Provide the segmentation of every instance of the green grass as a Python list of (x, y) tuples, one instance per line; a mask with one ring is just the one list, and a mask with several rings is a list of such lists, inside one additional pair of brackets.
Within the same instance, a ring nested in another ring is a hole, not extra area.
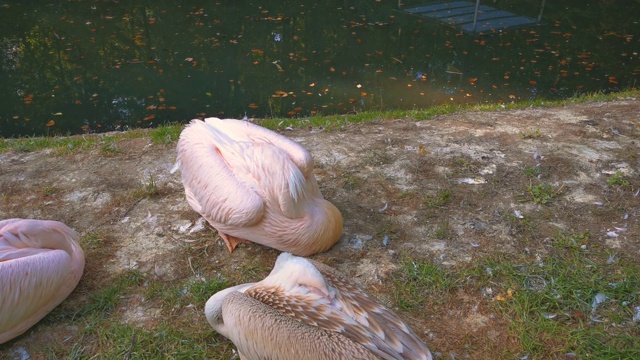
[(448, 220), (444, 220), (444, 221), (436, 226), (432, 235), (436, 238), (440, 240), (444, 240), (449, 239), (453, 236), (453, 231), (450, 224)]
[(188, 284), (188, 291), (194, 301), (204, 304), (212, 295), (230, 286), (225, 279), (221, 277), (217, 277), (206, 281), (199, 280), (193, 281)]
[(167, 144), (175, 142), (178, 140), (180, 134), (184, 127), (182, 124), (174, 124), (170, 125), (161, 126), (150, 131), (149, 135), (151, 139), (154, 144)]
[(123, 294), (129, 291), (133, 288), (143, 286), (145, 279), (145, 275), (137, 270), (129, 270), (118, 275), (115, 279), (111, 280), (107, 286), (93, 293), (89, 297), (89, 301), (76, 312), (73, 316), (83, 316), (93, 314), (104, 316), (114, 310), (117, 305), (122, 299)]
[(159, 190), (155, 182), (154, 178), (151, 173), (148, 178), (140, 185), (135, 189), (131, 193), (131, 197), (135, 200), (152, 197), (159, 194)]
[(435, 196), (427, 194), (423, 196), (423, 202), (427, 208), (431, 209), (444, 207), (449, 204), (452, 200), (452, 193), (448, 189), (439, 190)]
[(564, 186), (564, 185), (557, 189), (553, 185), (546, 183), (542, 183), (534, 185), (531, 184), (527, 186), (525, 199), (530, 200), (542, 205), (546, 204), (560, 194)]
[(543, 136), (542, 132), (538, 129), (535, 129), (535, 130), (524, 132), (519, 132), (518, 135), (524, 139), (534, 139), (539, 138)]
[(607, 185), (614, 187), (629, 187), (630, 183), (627, 177), (624, 173), (620, 171), (616, 171), (607, 181)]
[(160, 300), (163, 305), (170, 308), (186, 306), (190, 304), (198, 304), (199, 307), (203, 307), (206, 302), (213, 294), (230, 286), (224, 278), (217, 277), (209, 280), (195, 279), (188, 280), (186, 283), (180, 283), (173, 286), (167, 286), (164, 282), (156, 281), (151, 281), (146, 284), (144, 294), (146, 298)]
[(525, 176), (531, 178), (537, 178), (542, 172), (540, 167), (538, 166), (525, 166), (521, 168), (521, 169)]
[[(61, 322), (79, 328), (78, 335), (72, 339), (76, 343), (72, 346), (53, 342), (51, 347), (46, 350), (48, 359), (83, 359), (91, 356), (108, 359), (185, 359), (228, 358), (231, 354), (232, 344), (216, 333), (207, 323), (202, 310), (207, 299), (216, 292), (228, 287), (227, 281), (219, 276), (206, 281), (199, 279), (191, 279), (168, 282), (149, 277), (137, 270), (128, 270), (107, 281), (105, 286), (91, 291), (78, 307), (59, 306), (42, 321), (46, 324)], [(144, 301), (139, 305), (143, 308), (159, 307), (163, 315), (158, 319), (144, 325), (121, 321), (121, 307), (128, 308), (128, 299), (140, 299)], [(196, 323), (178, 314), (187, 311), (190, 319), (193, 311), (197, 312), (198, 322)], [(89, 243), (96, 241), (97, 235), (91, 234), (84, 236), (82, 242)]]
[(413, 310), (423, 306), (426, 304), (427, 299), (436, 300), (440, 298), (442, 294), (454, 288), (455, 281), (454, 276), (442, 267), (427, 261), (419, 261), (406, 258), (401, 262), (401, 269), (393, 274), (393, 280), (395, 284), (395, 289), (394, 296), (398, 307), (403, 310)]
[(94, 334), (96, 345), (103, 350), (100, 357), (107, 359), (200, 359), (211, 358), (212, 353), (230, 352), (231, 344), (220, 337), (216, 336), (214, 331), (208, 326), (203, 326), (186, 331), (169, 320), (156, 326), (152, 329), (148, 329), (125, 324), (114, 323), (98, 328)]
[[(257, 124), (271, 129), (305, 126), (322, 127), (329, 131), (338, 129), (342, 126), (349, 123), (361, 123), (375, 121), (408, 118), (420, 121), (430, 119), (437, 116), (463, 111), (496, 111), (528, 108), (533, 107), (551, 107), (599, 101), (611, 101), (640, 96), (640, 90), (626, 90), (616, 93), (605, 94), (601, 92), (581, 95), (567, 99), (554, 101), (539, 99), (528, 101), (507, 103), (458, 105), (454, 104), (447, 104), (420, 109), (383, 111), (370, 111), (344, 115), (319, 115), (303, 118), (270, 118), (258, 120)], [(75, 152), (79, 149), (94, 148), (98, 146), (104, 146), (105, 142), (100, 139), (106, 135), (95, 135), (82, 135), (58, 137), (28, 137), (16, 139), (0, 139), (0, 153), (8, 151), (30, 152), (45, 149), (54, 149), (56, 156)], [(150, 136), (154, 144), (166, 144), (176, 142), (184, 125), (178, 124), (160, 126), (151, 130), (138, 129), (109, 135), (110, 141), (116, 142), (120, 139)], [(535, 138), (539, 131), (531, 133)]]
[[(640, 358), (640, 328), (632, 320), (634, 308), (640, 301), (640, 266), (633, 257), (614, 257), (592, 240), (588, 232), (571, 234), (559, 233), (554, 237), (548, 254), (539, 259), (527, 256), (518, 257), (497, 255), (485, 256), (471, 264), (455, 268), (445, 267), (423, 260), (412, 260), (409, 256), (403, 260), (402, 267), (393, 273), (396, 305), (403, 311), (419, 311), (456, 298), (458, 289), (463, 286), (468, 294), (476, 293), (478, 301), (483, 301), (486, 307), (492, 309), (509, 324), (509, 332), (517, 341), (517, 348), (514, 353), (503, 354), (498, 358), (516, 358), (528, 353), (528, 359), (542, 359), (563, 358), (568, 353), (575, 353), (578, 359), (625, 359)], [(594, 307), (594, 300), (598, 296), (606, 299)], [(486, 295), (487, 288), (491, 290), (490, 295)]]
[(83, 249), (95, 249), (99, 248), (103, 241), (103, 237), (98, 233), (93, 231), (89, 231), (81, 237), (79, 241)]

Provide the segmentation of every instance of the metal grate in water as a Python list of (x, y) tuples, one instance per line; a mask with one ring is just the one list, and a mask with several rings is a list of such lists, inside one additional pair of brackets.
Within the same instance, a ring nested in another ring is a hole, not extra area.
[(462, 31), (472, 33), (504, 29), (514, 27), (520, 27), (537, 24), (536, 19), (515, 14), (507, 11), (499, 10), (489, 6), (480, 5), (478, 0), (475, 4), (467, 1), (449, 1), (445, 2), (439, 2), (401, 9), (400, 11), (428, 19), (442, 22), (462, 29)]

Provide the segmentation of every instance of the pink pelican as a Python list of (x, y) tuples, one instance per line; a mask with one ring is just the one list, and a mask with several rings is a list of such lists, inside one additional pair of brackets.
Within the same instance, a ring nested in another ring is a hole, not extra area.
[(54, 221), (23, 219), (10, 219), (0, 221), (0, 345), (23, 333), (45, 316), (71, 293), (78, 283), (82, 275), (85, 261), (83, 252), (76, 240), (77, 236), (76, 232), (60, 222)]
[(231, 252), (239, 242), (253, 242), (298, 255), (306, 256), (327, 250), (338, 241), (342, 233), (343, 222), (339, 209), (323, 198), (313, 173), (314, 163), (311, 154), (297, 142), (264, 128), (242, 120), (208, 118), (204, 121), (193, 120), (181, 133), (177, 148), (179, 166), (188, 204), (214, 227)]
[(297, 360), (326, 359), (415, 359), (428, 360), (432, 359), (430, 351), (412, 330), (394, 313), (377, 302), (335, 270), (318, 262), (294, 256), (283, 252), (278, 258), (270, 275), (259, 282), (240, 285), (223, 290), (212, 296), (206, 303), (205, 314), (208, 321), (217, 332), (231, 340), (237, 348), (240, 360), (266, 359)]

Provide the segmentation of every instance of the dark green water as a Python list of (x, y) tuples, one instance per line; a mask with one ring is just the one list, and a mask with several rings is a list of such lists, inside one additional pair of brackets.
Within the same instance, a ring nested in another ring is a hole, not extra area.
[[(235, 117), (293, 117), (400, 108), (419, 108), (446, 103), (496, 103), (538, 98), (557, 99), (594, 91), (608, 92), (636, 86), (640, 73), (640, 1), (548, 0), (543, 17), (544, 25), (477, 36), (462, 34), (459, 30), (399, 12), (397, 1), (281, 1), (98, 1), (94, 0), (5, 2), (0, 2), (0, 52), (2, 56), (0, 78), (0, 137), (95, 132), (154, 126), (204, 116)], [(537, 17), (539, 0), (483, 1), (484, 4), (531, 17)], [(406, 1), (407, 5), (422, 4), (430, 1)]]

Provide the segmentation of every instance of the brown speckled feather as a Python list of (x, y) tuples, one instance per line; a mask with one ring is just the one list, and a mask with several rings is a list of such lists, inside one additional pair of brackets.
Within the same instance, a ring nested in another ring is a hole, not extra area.
[[(340, 334), (354, 342), (360, 344), (379, 357), (385, 359), (432, 359), (429, 350), (398, 316), (378, 303), (359, 288), (333, 269), (315, 261), (308, 261), (319, 271), (321, 279), (312, 279), (325, 284), (328, 294), (321, 288), (301, 282), (289, 289), (270, 282), (259, 282), (246, 290), (245, 294), (302, 323)], [(292, 268), (290, 272), (301, 270)], [(313, 274), (304, 276), (313, 277)]]
[(338, 333), (326, 330), (297, 321), (292, 321), (289, 317), (265, 304), (245, 294), (235, 291), (225, 297), (222, 309), (225, 325), (242, 331), (242, 335), (234, 340), (242, 359), (319, 360), (342, 359), (367, 359), (372, 360), (377, 358), (363, 346)]

